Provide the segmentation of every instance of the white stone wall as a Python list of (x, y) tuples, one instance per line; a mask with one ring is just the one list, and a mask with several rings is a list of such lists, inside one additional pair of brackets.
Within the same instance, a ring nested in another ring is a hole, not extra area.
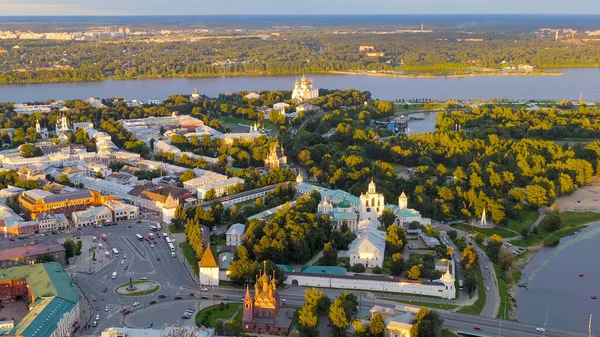
[(284, 284), (293, 285), (297, 285), (307, 287), (315, 287), (334, 288), (350, 290), (352, 289), (361, 290), (383, 291), (419, 295), (433, 296), (448, 299), (455, 299), (455, 290), (453, 284), (446, 285), (439, 283), (418, 283), (388, 280), (384, 277), (378, 278), (377, 279), (356, 277), (351, 278), (337, 277), (332, 277), (325, 275), (313, 275), (297, 273), (289, 273)]
[(219, 280), (220, 276), (219, 272), (219, 268), (200, 268), (199, 273), (199, 278), (201, 286), (218, 286), (219, 284)]
[(79, 321), (80, 317), (80, 313), (79, 302), (68, 312), (63, 315), (57, 325), (55, 330), (49, 337), (69, 337), (71, 334), (73, 328), (73, 324), (78, 321)]

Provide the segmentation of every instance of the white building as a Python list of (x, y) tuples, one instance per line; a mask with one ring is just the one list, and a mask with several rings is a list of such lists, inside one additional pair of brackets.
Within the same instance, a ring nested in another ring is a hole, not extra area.
[(181, 153), (181, 150), (175, 146), (172, 145), (163, 140), (160, 140), (154, 143), (154, 153), (162, 152), (167, 153), (172, 153), (177, 154)]
[(381, 215), (384, 209), (385, 203), (383, 194), (377, 193), (376, 189), (376, 185), (372, 179), (368, 186), (368, 192), (360, 195), (361, 211), (361, 219), (377, 217)]
[(75, 227), (79, 228), (84, 227), (99, 225), (113, 221), (112, 211), (107, 207), (102, 206), (98, 207), (93, 206), (85, 210), (73, 212), (71, 216), (72, 221)]
[(377, 266), (381, 268), (383, 266), (386, 242), (386, 233), (377, 229), (379, 222), (377, 219), (373, 220), (366, 219), (359, 222), (357, 231), (356, 232), (357, 237), (352, 242), (349, 247), (348, 252), (351, 266), (358, 264), (362, 264), (366, 267), (373, 267)]
[(290, 106), (289, 104), (282, 102), (277, 103), (273, 104), (273, 109), (278, 111), (284, 113), (286, 109)]
[(244, 185), (244, 180), (238, 177), (228, 178), (228, 179), (207, 184), (197, 187), (197, 196), (200, 200), (204, 199), (206, 195), (210, 190), (214, 190), (216, 197), (220, 197), (224, 195), (229, 194), (231, 190), (239, 184)]
[(246, 95), (243, 97), (249, 100), (257, 99), (261, 97), (260, 96), (258, 93), (254, 92), (251, 92)]
[[(95, 128), (92, 122), (75, 122), (77, 123), (73, 123), (73, 130), (76, 132), (80, 129), (86, 130)], [(88, 134), (88, 136), (89, 136), (91, 137), (92, 136)]]
[(226, 244), (229, 246), (238, 246), (242, 244), (243, 238), (245, 231), (246, 227), (244, 224), (238, 223), (229, 227), (229, 228), (226, 233)]
[(295, 83), (294, 88), (292, 95), (292, 99), (295, 101), (300, 102), (311, 99), (319, 97), (319, 89), (314, 87), (313, 80), (307, 80), (305, 76), (302, 76), (300, 83), (296, 79)]
[(200, 175), (198, 177), (184, 182), (183, 187), (193, 193), (197, 193), (199, 188), (205, 185), (221, 181), (224, 181), (228, 179), (226, 175), (220, 174), (215, 172), (203, 170), (195, 170), (196, 175)]
[(49, 137), (49, 133), (47, 128), (46, 127), (42, 128), (40, 124), (38, 119), (36, 119), (36, 133), (40, 135), (42, 139), (46, 139)]
[(331, 221), (331, 226), (335, 229), (341, 228), (345, 222), (349, 230), (353, 232), (357, 232), (358, 215), (354, 209), (349, 201), (345, 198), (335, 206), (325, 197), (318, 206), (318, 213), (328, 215)]
[(101, 192), (104, 195), (108, 195), (115, 196), (122, 199), (131, 201), (129, 193), (134, 187), (125, 185), (118, 184), (108, 180), (95, 178), (82, 175), (83, 174), (75, 174), (69, 177), (71, 181), (76, 184), (82, 184), (85, 189), (93, 190)]
[(109, 200), (105, 202), (105, 206), (109, 208), (113, 213), (114, 221), (121, 221), (137, 219), (139, 215), (139, 208), (136, 206), (124, 203), (120, 201), (114, 200)]
[(55, 129), (55, 133), (58, 135), (62, 133), (65, 133), (69, 131), (69, 127), (66, 115), (62, 115), (59, 120), (58, 118), (56, 124)]
[(14, 112), (18, 114), (24, 114), (31, 115), (35, 113), (48, 113), (52, 110), (51, 109), (50, 105), (35, 105), (19, 104), (15, 104), (14, 107)]
[(204, 253), (201, 260), (198, 262), (199, 268), (199, 274), (200, 286), (219, 286), (219, 267), (215, 259), (209, 244)]
[(88, 163), (82, 167), (85, 171), (87, 176), (93, 177), (97, 177), (99, 173), (102, 177), (106, 177), (112, 174), (112, 169), (110, 169), (107, 165), (99, 163), (91, 162), (92, 163)]
[(393, 309), (391, 308), (375, 305), (370, 311), (372, 315), (379, 314), (383, 317), (385, 324), (385, 330), (384, 335), (388, 337), (409, 337), (411, 329), (415, 320), (415, 314), (407, 311), (401, 310), (405, 307), (402, 305), (397, 305)]
[(38, 221), (39, 229), (40, 232), (43, 233), (51, 232), (66, 229), (70, 227), (69, 223), (64, 215), (65, 214), (58, 214), (64, 217), (59, 217), (53, 212), (44, 212), (46, 213), (41, 213), (36, 216), (36, 220)]

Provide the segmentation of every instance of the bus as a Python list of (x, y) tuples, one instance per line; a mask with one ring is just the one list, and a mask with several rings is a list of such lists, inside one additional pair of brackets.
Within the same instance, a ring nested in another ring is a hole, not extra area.
[(107, 235), (106, 234), (102, 234), (101, 236), (103, 241), (107, 241)]
[(114, 255), (119, 255), (119, 252), (117, 248), (112, 248), (112, 251)]
[(166, 242), (169, 244), (173, 243), (172, 242), (172, 241), (169, 237), (165, 237)]
[(136, 234), (136, 238), (141, 241), (144, 239), (142, 235), (138, 234)]
[(164, 238), (168, 237), (168, 234), (166, 232), (162, 232), (162, 234), (163, 238)]
[(172, 243), (168, 243), (169, 247), (172, 253), (173, 252), (175, 251), (175, 248), (173, 244)]
[(105, 251), (105, 254), (106, 258), (110, 258), (110, 256), (111, 256), (109, 251)]

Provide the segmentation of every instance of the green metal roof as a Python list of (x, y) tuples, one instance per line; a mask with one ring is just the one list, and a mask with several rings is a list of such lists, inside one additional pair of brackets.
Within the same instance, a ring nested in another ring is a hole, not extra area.
[(0, 276), (2, 280), (25, 279), (27, 283), (32, 295), (35, 300), (30, 306), (31, 310), (16, 327), (9, 332), (9, 336), (15, 335), (16, 336), (21, 335), (27, 337), (47, 337), (53, 334), (59, 321), (64, 314), (68, 312), (76, 306), (80, 297), (73, 285), (69, 276), (64, 270), (60, 264), (56, 262), (51, 262), (47, 263), (11, 267), (0, 270)]
[(346, 269), (341, 267), (333, 266), (306, 266), (301, 269), (301, 272), (306, 273), (324, 274), (331, 275), (346, 275)]
[(293, 272), (295, 271), (293, 267), (288, 265), (279, 264), (275, 265), (283, 271), (286, 272)]

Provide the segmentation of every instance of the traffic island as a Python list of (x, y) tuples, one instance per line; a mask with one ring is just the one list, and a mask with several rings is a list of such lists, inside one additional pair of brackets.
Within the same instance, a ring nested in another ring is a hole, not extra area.
[(115, 288), (115, 293), (120, 295), (129, 296), (143, 296), (151, 294), (156, 292), (160, 289), (160, 285), (156, 282), (148, 280), (140, 280), (136, 281), (132, 281), (122, 284)]

